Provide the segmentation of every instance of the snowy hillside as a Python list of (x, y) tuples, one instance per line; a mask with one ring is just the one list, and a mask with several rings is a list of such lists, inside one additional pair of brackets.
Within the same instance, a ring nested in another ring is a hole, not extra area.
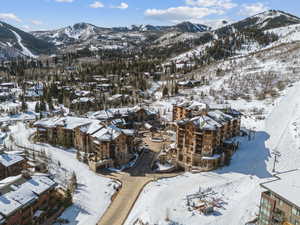
[[(292, 24), (294, 25), (285, 26), (277, 28), (265, 30), (264, 32), (266, 33), (270, 33), (274, 34), (278, 36), (279, 40), (276, 41), (266, 46), (259, 45), (257, 42), (251, 42), (245, 45), (243, 45), (241, 50), (237, 51), (236, 50), (236, 55), (239, 56), (244, 56), (253, 53), (272, 48), (278, 46), (282, 44), (296, 42), (296, 41), (300, 41), (300, 24)], [(199, 46), (189, 51), (172, 58), (169, 60), (172, 61), (178, 62), (187, 61), (187, 62), (193, 57), (197, 57), (205, 53), (206, 48), (212, 46), (213, 41), (211, 41), (207, 43)], [(218, 40), (219, 37), (216, 35), (214, 35), (214, 40)]]
[[(243, 113), (242, 125), (245, 130), (254, 130), (255, 134), (250, 140), (246, 137), (238, 137), (233, 140), (240, 142), (240, 148), (234, 156), (230, 166), (211, 172), (196, 174), (187, 173), (175, 178), (159, 180), (148, 185), (143, 191), (125, 224), (130, 225), (142, 225), (146, 224), (171, 225), (175, 224), (186, 225), (198, 225), (200, 220), (202, 225), (239, 225), (244, 224), (256, 218), (259, 208), (260, 194), (263, 190), (259, 184), (272, 178), (274, 157), (272, 151), (278, 151), (282, 154), (276, 166), (276, 172), (283, 172), (300, 168), (300, 125), (300, 98), (300, 78), (299, 43), (290, 43), (247, 56), (233, 58), (220, 63), (216, 63), (194, 73), (195, 79), (207, 78), (207, 84), (200, 87), (181, 91), (182, 97), (173, 97), (169, 99), (161, 99), (152, 105), (168, 115), (172, 104), (182, 98), (185, 99), (192, 96), (196, 100), (204, 102), (228, 103)], [(216, 193), (214, 197), (222, 202), (221, 206), (217, 208), (214, 214), (207, 216), (202, 215), (190, 208), (187, 203), (187, 196), (197, 193), (199, 188), (203, 189), (210, 188)], [(264, 92), (269, 89), (276, 91), (268, 94)], [(262, 93), (267, 94), (261, 97)]]
[(281, 27), (294, 24), (299, 24), (300, 22), (300, 18), (285, 12), (276, 10), (270, 10), (265, 12), (264, 12), (248, 18), (236, 24), (237, 25), (236, 27), (249, 23), (252, 25), (250, 26), (255, 26), (262, 29), (268, 29)]
[[(174, 224), (187, 225), (198, 225), (200, 220), (202, 225), (238, 225), (245, 224), (255, 218), (259, 209), (260, 194), (263, 190), (259, 184), (272, 178), (273, 163), (274, 159), (271, 151), (278, 150), (282, 155), (276, 167), (276, 172), (282, 172), (294, 169), (300, 168), (299, 116), (300, 114), (299, 104), (300, 84), (298, 83), (293, 87), (288, 89), (279, 100), (270, 105), (267, 100), (261, 104), (257, 104), (257, 107), (263, 107), (267, 113), (265, 113), (266, 119), (261, 121), (252, 116), (245, 118), (246, 122), (242, 125), (247, 129), (256, 130), (254, 137), (250, 140), (246, 137), (237, 139), (241, 144), (239, 149), (232, 159), (231, 165), (213, 172), (206, 172), (198, 174), (185, 174), (175, 178), (159, 180), (148, 185), (144, 190), (127, 220), (126, 225), (140, 225), (149, 224), (170, 225)], [(217, 208), (214, 214), (206, 216), (190, 210), (187, 204), (187, 196), (198, 192), (199, 188), (203, 190), (210, 187), (216, 193), (214, 197), (222, 200), (222, 206)], [(238, 107), (246, 109), (246, 104), (240, 104), (236, 102)], [(159, 201), (159, 207), (156, 206)]]
[(4, 58), (11, 57), (24, 56), (35, 57), (36, 55), (44, 53), (45, 54), (51, 52), (54, 46), (42, 40), (38, 39), (32, 35), (3, 22), (0, 22), (0, 57)]
[(195, 39), (202, 35), (200, 34), (211, 29), (204, 25), (189, 23), (191, 22), (184, 22), (173, 26), (163, 26), (141, 25), (133, 25), (129, 27), (122, 27), (106, 28), (98, 27), (94, 25), (86, 23), (80, 23), (61, 29), (50, 31), (40, 31), (32, 32), (33, 35), (46, 41), (50, 42), (63, 49), (80, 49), (88, 47), (92, 50), (103, 49), (128, 48), (140, 45), (149, 37), (157, 37), (156, 43), (161, 41), (159, 40), (169, 40), (169, 43), (184, 41), (190, 39)]

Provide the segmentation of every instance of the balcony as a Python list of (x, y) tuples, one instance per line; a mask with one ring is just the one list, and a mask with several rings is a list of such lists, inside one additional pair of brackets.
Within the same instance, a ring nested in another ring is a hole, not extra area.
[(272, 216), (272, 224), (277, 225), (279, 225), (283, 224), (284, 220), (285, 222), (286, 220), (284, 212), (278, 209), (275, 209)]

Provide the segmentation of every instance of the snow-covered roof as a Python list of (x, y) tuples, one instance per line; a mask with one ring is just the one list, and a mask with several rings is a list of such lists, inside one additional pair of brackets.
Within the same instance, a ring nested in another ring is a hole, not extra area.
[(205, 115), (201, 116), (200, 116), (192, 118), (191, 120), (195, 126), (196, 126), (200, 129), (205, 130), (216, 130), (216, 129), (221, 127), (222, 125), (218, 123), (218, 122), (207, 116), (203, 116)]
[(218, 110), (213, 110), (215, 111), (210, 111), (208, 112), (208, 116), (212, 118), (218, 122), (222, 124), (232, 120), (233, 118), (233, 117)]
[(194, 101), (185, 101), (178, 103), (177, 102), (177, 106), (181, 107), (185, 107), (190, 110), (203, 110), (207, 108), (207, 105), (204, 103), (193, 100)]
[(100, 141), (110, 141), (114, 140), (120, 136), (122, 134), (124, 134), (128, 136), (133, 136), (134, 134), (134, 130), (126, 129), (122, 129), (115, 127), (117, 126), (109, 125), (111, 126), (104, 127), (98, 131), (96, 133), (92, 134), (92, 138), (93, 137)]
[(0, 154), (0, 165), (1, 163), (4, 167), (8, 167), (19, 162), (23, 161), (25, 159), (21, 156), (16, 154)]
[(103, 129), (103, 125), (99, 123), (101, 122), (100, 121), (97, 121), (93, 122), (87, 125), (80, 128), (80, 131), (87, 134), (92, 134), (101, 129), (102, 127)]
[(230, 105), (226, 104), (209, 104), (209, 108), (213, 110), (220, 110), (229, 109), (230, 107)]
[(11, 198), (11, 196), (7, 195), (3, 195), (1, 196), (0, 197), (0, 213), (3, 215), (8, 216), (14, 212), (22, 206), (20, 203)]
[(89, 117), (91, 118), (95, 118), (101, 120), (105, 120), (114, 118), (118, 115), (122, 117), (128, 116), (130, 113), (134, 112), (134, 108), (110, 108), (112, 109), (102, 110), (94, 113)]
[[(58, 126), (62, 126), (66, 129), (74, 129), (81, 126), (87, 125), (96, 121), (96, 120), (86, 118), (78, 117), (71, 117), (67, 116), (69, 117), (56, 117), (43, 119), (34, 123), (34, 126), (48, 127), (49, 128)], [(98, 120), (97, 122), (99, 122)]]
[(299, 207), (300, 207), (300, 197), (299, 199), (300, 193), (300, 179), (299, 181), (300, 174), (300, 170), (297, 170), (293, 171), (277, 175), (278, 179), (268, 182), (261, 184), (261, 186), (280, 196), (291, 203)]
[(76, 90), (75, 93), (76, 96), (85, 97), (90, 94), (90, 91), (80, 90)]
[(80, 97), (82, 98), (74, 99), (72, 102), (72, 104), (75, 104), (81, 102), (81, 103), (94, 102), (95, 100), (95, 98), (91, 97)]
[(22, 186), (27, 187), (31, 190), (36, 194), (39, 195), (45, 192), (55, 186), (56, 184), (55, 182), (46, 176), (31, 176), (33, 177), (22, 185)]
[(0, 213), (5, 216), (9, 216), (10, 215), (20, 208), (37, 199), (39, 194), (43, 193), (56, 185), (57, 184), (46, 176), (33, 176), (27, 180), (22, 177), (17, 177), (19, 178), (13, 182), (15, 183), (9, 183), (6, 187), (2, 187), (0, 191), (3, 193), (0, 197)]

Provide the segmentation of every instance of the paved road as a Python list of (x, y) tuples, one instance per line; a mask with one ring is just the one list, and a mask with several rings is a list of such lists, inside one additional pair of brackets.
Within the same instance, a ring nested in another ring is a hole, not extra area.
[(118, 194), (100, 220), (97, 225), (123, 225), (136, 201), (146, 184), (150, 182), (160, 178), (171, 177), (178, 175), (178, 173), (169, 174), (154, 174), (151, 170), (150, 166), (152, 162), (160, 148), (159, 147), (160, 144), (153, 144), (155, 145), (149, 143), (151, 150), (149, 153), (144, 153), (143, 155), (134, 167), (125, 172), (116, 173), (108, 174), (107, 177), (117, 179), (122, 182), (122, 187)]

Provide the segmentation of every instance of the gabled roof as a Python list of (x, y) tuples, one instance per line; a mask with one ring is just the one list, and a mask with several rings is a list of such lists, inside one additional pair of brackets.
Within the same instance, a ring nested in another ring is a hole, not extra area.
[(233, 118), (233, 117), (218, 110), (213, 110), (215, 111), (210, 111), (208, 112), (208, 116), (210, 117), (219, 123), (221, 123), (222, 124), (232, 120)]
[(111, 125), (110, 126), (104, 127), (100, 129), (100, 130), (93, 134), (92, 133), (92, 137), (96, 138), (97, 140), (106, 142), (108, 141), (112, 141), (116, 139), (122, 134), (129, 136), (133, 136), (134, 134), (134, 130), (126, 129), (122, 129), (115, 127), (117, 126)]
[(74, 129), (81, 126), (87, 125), (96, 121), (99, 122), (99, 121), (91, 119), (78, 117), (71, 117), (67, 116), (69, 117), (56, 117), (43, 119), (34, 123), (34, 126), (38, 126), (50, 128), (52, 127), (61, 126), (65, 128), (66, 129)]
[(207, 116), (202, 115), (202, 116), (195, 117), (190, 120), (198, 129), (205, 130), (216, 130), (218, 128), (222, 127), (222, 125), (216, 121), (211, 118)]
[(181, 107), (185, 107), (190, 110), (203, 110), (207, 108), (207, 105), (204, 103), (197, 101), (194, 100), (192, 101), (185, 100), (185, 101), (180, 102), (176, 104), (177, 106)]

